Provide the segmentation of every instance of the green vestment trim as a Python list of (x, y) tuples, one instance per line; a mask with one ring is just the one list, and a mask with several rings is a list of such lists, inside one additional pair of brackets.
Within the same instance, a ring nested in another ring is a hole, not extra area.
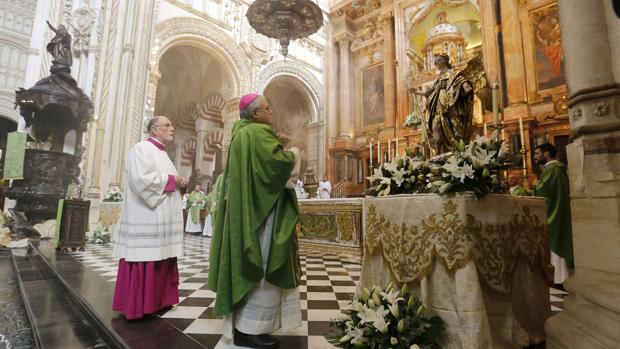
[[(210, 253), (210, 265), (208, 287), (217, 293), (214, 311), (214, 315), (224, 315), (233, 311), (243, 300), (247, 293), (263, 278), (278, 287), (288, 289), (297, 287), (301, 275), (295, 230), (299, 215), (294, 189), (285, 188), (295, 163), (293, 152), (284, 150), (272, 127), (242, 119), (234, 123), (227, 164), (223, 174), (224, 188), (219, 193), (215, 223)], [(274, 221), (266, 273), (264, 272), (259, 237), (260, 229), (273, 209)]]

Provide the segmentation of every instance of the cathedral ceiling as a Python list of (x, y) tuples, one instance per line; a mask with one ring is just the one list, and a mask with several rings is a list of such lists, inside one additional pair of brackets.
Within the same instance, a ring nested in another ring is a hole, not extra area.
[(191, 103), (200, 103), (211, 92), (222, 92), (228, 84), (223, 73), (221, 65), (215, 58), (205, 51), (192, 46), (180, 46), (172, 48), (164, 53), (159, 63), (159, 67), (161, 74), (157, 89), (156, 106), (156, 112), (168, 115), (178, 116), (181, 110)]

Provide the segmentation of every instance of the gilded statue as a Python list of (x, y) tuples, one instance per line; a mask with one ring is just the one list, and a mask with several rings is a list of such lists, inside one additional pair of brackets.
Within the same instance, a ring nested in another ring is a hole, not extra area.
[(457, 147), (461, 141), (466, 143), (471, 139), (472, 131), (474, 96), (474, 90), (478, 89), (477, 93), (485, 103), (486, 95), (490, 95), (489, 89), (481, 62), (478, 57), (471, 60), (462, 71), (454, 71), (449, 61), (449, 56), (445, 54), (436, 54), (433, 61), (439, 71), (439, 75), (433, 85), (424, 92), (416, 91), (410, 91), (415, 94), (426, 97), (426, 112), (428, 136), (432, 139), (432, 153), (437, 154), (446, 152)]

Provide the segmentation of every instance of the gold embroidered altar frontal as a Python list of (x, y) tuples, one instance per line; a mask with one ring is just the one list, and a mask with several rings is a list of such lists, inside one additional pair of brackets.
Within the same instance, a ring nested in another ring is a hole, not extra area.
[(366, 197), (364, 219), (365, 228), (364, 253), (360, 286), (385, 286), (390, 280), (398, 284), (408, 283), (419, 295), (429, 309), (442, 317), (446, 324), (445, 348), (506, 348), (523, 346), (544, 341), (544, 321), (550, 314), (548, 286), (552, 280), (546, 224), (546, 209), (544, 200), (503, 195), (489, 195), (479, 200), (468, 194), (445, 198), (433, 194), (399, 195), (382, 198)]

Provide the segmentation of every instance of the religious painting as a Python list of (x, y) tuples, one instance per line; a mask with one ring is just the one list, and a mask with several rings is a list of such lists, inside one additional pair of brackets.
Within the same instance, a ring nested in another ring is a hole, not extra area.
[(383, 63), (381, 63), (367, 68), (362, 71), (361, 86), (362, 84), (362, 121), (363, 127), (381, 123), (383, 123), (385, 118), (384, 99), (384, 68)]
[(565, 84), (563, 73), (563, 56), (559, 17), (557, 4), (533, 10), (530, 14), (532, 29), (532, 33), (534, 37), (535, 71), (538, 91), (549, 90), (561, 86)]

